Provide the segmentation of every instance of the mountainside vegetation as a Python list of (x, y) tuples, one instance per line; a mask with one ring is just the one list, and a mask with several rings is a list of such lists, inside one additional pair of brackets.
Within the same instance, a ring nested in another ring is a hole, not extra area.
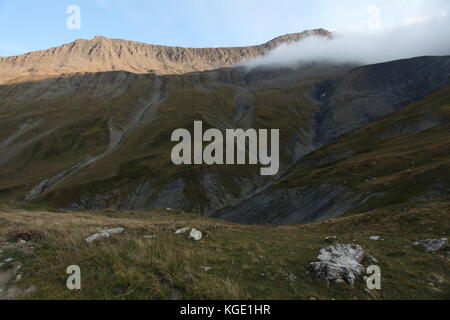
[[(237, 225), (186, 213), (163, 210), (117, 212), (113, 211), (83, 212), (62, 211), (27, 205), (0, 205), (0, 261), (14, 259), (0, 267), (0, 279), (11, 279), (3, 284), (0, 280), (0, 298), (47, 299), (144, 299), (298, 299), (343, 300), (360, 299), (366, 300), (387, 299), (450, 299), (450, 258), (446, 251), (429, 253), (411, 244), (415, 240), (448, 236), (450, 232), (449, 202), (419, 201), (346, 217), (306, 225), (278, 227), (248, 226)], [(357, 243), (374, 257), (381, 269), (382, 290), (368, 291), (362, 278), (358, 279), (353, 288), (347, 284), (330, 285), (306, 273), (308, 264), (316, 258), (321, 248), (332, 244), (324, 239), (335, 236), (339, 243)], [(69, 291), (66, 286), (68, 265), (78, 265), (81, 270), (81, 290)], [(85, 239), (101, 229), (122, 227), (126, 232), (87, 244)], [(176, 230), (185, 227), (197, 228), (205, 237), (200, 241), (194, 241), (185, 234), (175, 234)], [(382, 237), (383, 241), (368, 240), (375, 235)]]

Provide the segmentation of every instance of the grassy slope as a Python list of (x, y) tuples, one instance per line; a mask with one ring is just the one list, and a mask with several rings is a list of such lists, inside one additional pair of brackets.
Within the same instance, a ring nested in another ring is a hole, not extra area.
[[(0, 142), (29, 120), (33, 122), (41, 121), (36, 127), (18, 137), (12, 144), (24, 143), (42, 134), (48, 133), (25, 147), (0, 168), (0, 195), (10, 198), (22, 198), (34, 185), (51, 176), (105, 150), (109, 142), (109, 133), (108, 122), (110, 118), (117, 126), (126, 123), (129, 116), (144, 101), (150, 97), (153, 91), (153, 78), (121, 73), (105, 73), (93, 75), (74, 75), (53, 79), (49, 79), (37, 84), (32, 82), (3, 87), (1, 92), (0, 115)], [(113, 91), (106, 94), (101, 91)]]
[[(211, 167), (194, 165), (190, 166), (174, 166), (170, 160), (171, 149), (176, 144), (170, 141), (171, 133), (178, 128), (192, 129), (195, 120), (203, 120), (205, 130), (211, 127), (223, 129), (234, 127), (233, 117), (236, 107), (234, 102), (238, 89), (234, 86), (220, 84), (207, 90), (200, 88), (188, 78), (174, 76), (165, 78), (167, 88), (166, 97), (156, 118), (148, 119), (124, 141), (123, 145), (116, 152), (85, 169), (59, 185), (57, 190), (49, 194), (45, 201), (58, 206), (66, 206), (84, 194), (111, 194), (111, 188), (125, 190), (116, 194), (113, 199), (120, 203), (127, 192), (135, 189), (140, 183), (149, 182), (158, 191), (173, 179), (180, 178), (187, 182), (188, 188), (184, 191), (192, 206), (191, 210), (205, 202), (199, 181), (200, 176), (206, 172), (218, 173), (222, 175), (224, 189), (231, 194), (239, 195), (240, 191), (234, 180), (235, 177), (245, 177), (259, 175), (259, 167), (251, 166), (221, 166)], [(300, 129), (307, 131), (311, 129), (315, 107), (307, 97), (306, 88), (301, 86), (286, 87), (265, 89), (255, 89), (251, 91), (252, 102), (255, 108), (254, 121), (254, 128), (281, 128), (282, 146), (286, 145)], [(281, 156), (287, 166), (292, 163), (284, 147)]]
[[(0, 255), (0, 260), (13, 256), (23, 264), (21, 271), (25, 277), (18, 283), (23, 289), (33, 285), (38, 289), (24, 298), (33, 299), (276, 299), (308, 299), (312, 296), (323, 299), (450, 299), (450, 258), (447, 252), (427, 253), (410, 245), (414, 239), (436, 238), (450, 235), (450, 206), (448, 202), (409, 204), (314, 224), (279, 228), (243, 226), (220, 222), (219, 230), (213, 227), (217, 221), (187, 214), (162, 211), (137, 212), (51, 212), (40, 208), (0, 206), (0, 237), (9, 238), (19, 231), (36, 230), (46, 233), (47, 239), (34, 243), (35, 248), (32, 254), (24, 254), (18, 249), (4, 251)], [(344, 285), (332, 287), (305, 274), (308, 263), (315, 259), (320, 249), (327, 245), (323, 238), (328, 235), (337, 235), (342, 243), (358, 243), (379, 260), (382, 272), (382, 290), (370, 293), (365, 291), (363, 281), (359, 281), (354, 289)], [(126, 233), (94, 244), (86, 244), (83, 239), (96, 232), (99, 227), (126, 227)], [(74, 292), (66, 290), (66, 268), (73, 264), (80, 265), (82, 272), (82, 291)], [(188, 240), (186, 235), (174, 235), (176, 228), (185, 226), (194, 227), (209, 235), (199, 242)], [(377, 234), (386, 240), (378, 242), (369, 241), (368, 237)], [(143, 235), (157, 235), (157, 239), (144, 239)], [(202, 270), (201, 266), (214, 267), (209, 272)], [(294, 275), (297, 279), (289, 280), (289, 275)]]
[[(362, 212), (385, 206), (409, 201), (413, 199), (442, 198), (450, 196), (447, 192), (450, 188), (450, 87), (445, 88), (386, 117), (369, 125), (345, 135), (335, 143), (324, 147), (305, 157), (291, 174), (278, 185), (278, 187), (293, 187), (305, 185), (319, 185), (325, 182), (348, 186), (357, 192), (377, 195), (357, 208), (353, 209), (350, 213)], [(425, 119), (437, 119), (441, 125), (418, 132), (398, 134), (399, 130), (406, 130), (418, 124)], [(336, 156), (337, 160), (326, 163), (320, 164), (324, 159), (332, 159)], [(340, 160), (339, 155), (346, 155)]]

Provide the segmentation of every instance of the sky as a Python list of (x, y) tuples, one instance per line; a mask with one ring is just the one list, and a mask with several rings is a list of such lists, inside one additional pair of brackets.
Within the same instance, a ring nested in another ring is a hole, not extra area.
[[(277, 36), (289, 33), (300, 32), (307, 29), (322, 28), (342, 33), (350, 32), (354, 34), (374, 34), (393, 29), (401, 25), (414, 24), (436, 18), (450, 19), (450, 0), (254, 0), (60, 0), (0, 0), (0, 56), (10, 56), (57, 46), (79, 39), (90, 39), (98, 35), (155, 44), (191, 47), (243, 46), (263, 43)], [(74, 11), (66, 13), (70, 5), (76, 5), (80, 10), (79, 28), (68, 28), (68, 20), (73, 18)]]

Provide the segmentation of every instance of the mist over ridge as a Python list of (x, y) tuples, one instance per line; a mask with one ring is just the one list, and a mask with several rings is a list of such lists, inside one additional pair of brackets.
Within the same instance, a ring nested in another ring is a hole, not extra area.
[(450, 29), (450, 20), (448, 14), (445, 10), (441, 15), (433, 19), (424, 17), (406, 21), (394, 28), (372, 32), (334, 32), (332, 38), (314, 36), (307, 38), (300, 42), (282, 44), (264, 56), (244, 60), (240, 65), (250, 70), (261, 66), (274, 68), (283, 67), (296, 67), (301, 63), (317, 62), (370, 64), (422, 56), (441, 56), (450, 55), (450, 39), (447, 34)]

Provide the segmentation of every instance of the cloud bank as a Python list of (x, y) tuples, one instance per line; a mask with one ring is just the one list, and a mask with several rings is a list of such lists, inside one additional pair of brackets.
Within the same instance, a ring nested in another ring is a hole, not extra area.
[[(295, 67), (302, 63), (313, 62), (348, 63), (369, 64), (428, 55), (438, 56), (443, 55), (450, 55), (450, 37), (448, 33), (450, 29), (450, 19), (449, 12), (443, 10), (439, 15), (432, 18), (425, 16), (414, 17), (403, 21), (396, 27), (386, 30), (382, 30), (376, 19), (368, 20), (368, 25), (376, 28), (369, 28), (364, 32), (358, 32), (335, 33), (333, 39), (318, 37), (311, 37), (297, 43), (280, 45), (265, 56), (243, 62), (242, 65), (248, 69), (252, 69), (260, 66), (271, 67)], [(370, 9), (377, 14), (376, 8)]]

